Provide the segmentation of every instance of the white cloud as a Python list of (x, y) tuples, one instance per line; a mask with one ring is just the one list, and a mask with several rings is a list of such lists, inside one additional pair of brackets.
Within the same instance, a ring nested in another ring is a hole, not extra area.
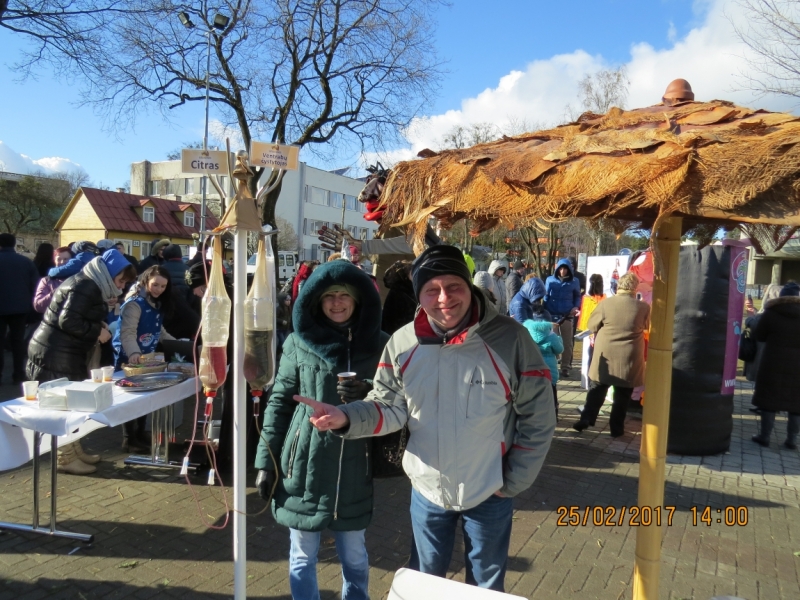
[(57, 157), (47, 157), (35, 159), (17, 152), (6, 144), (0, 141), (0, 170), (13, 173), (24, 174), (43, 172), (46, 174), (52, 174), (58, 172), (66, 172), (78, 170), (83, 170), (81, 165), (67, 158)]
[[(747, 49), (736, 37), (733, 23), (742, 22), (744, 18), (738, 6), (724, 0), (698, 2), (697, 11), (706, 11), (702, 23), (680, 39), (672, 23), (667, 34), (672, 46), (659, 51), (646, 43), (633, 43), (630, 60), (625, 64), (630, 83), (627, 107), (642, 107), (658, 103), (668, 83), (675, 78), (685, 78), (690, 82), (698, 100), (726, 99), (748, 106), (756, 106), (774, 110), (790, 110), (795, 104), (789, 99), (773, 96), (756, 98), (753, 93), (735, 90), (741, 75), (747, 68)], [(563, 122), (567, 104), (577, 106), (578, 83), (586, 75), (601, 69), (615, 67), (599, 56), (592, 56), (580, 49), (530, 63), (524, 71), (513, 71), (501, 78), (496, 87), (486, 89), (475, 97), (462, 100), (460, 109), (415, 120), (404, 134), (409, 146), (384, 153), (364, 155), (363, 160), (367, 162), (383, 156), (385, 165), (398, 160), (407, 160), (424, 148), (438, 149), (443, 136), (455, 126), (487, 122), (495, 123), (502, 129), (511, 121), (525, 121), (546, 126)]]
[(229, 126), (216, 119), (209, 120), (209, 146), (216, 145), (219, 149), (224, 150), (226, 146), (226, 139), (230, 139), (231, 149), (233, 153), (245, 148), (241, 132), (238, 127)]

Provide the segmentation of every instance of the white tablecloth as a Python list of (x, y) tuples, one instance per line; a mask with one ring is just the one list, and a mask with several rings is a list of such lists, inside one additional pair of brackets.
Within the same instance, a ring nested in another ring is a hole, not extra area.
[[(102, 412), (94, 413), (72, 411), (40, 410), (36, 401), (26, 401), (21, 398), (0, 403), (0, 470), (15, 468), (31, 460), (33, 453), (33, 430), (49, 435), (42, 436), (41, 452), (50, 450), (50, 435), (57, 435), (59, 446), (71, 443), (92, 431), (104, 426), (116, 426), (164, 407), (195, 394), (198, 378), (191, 378), (181, 383), (158, 391), (133, 393), (114, 386), (112, 406)], [(124, 376), (118, 371), (114, 379)]]

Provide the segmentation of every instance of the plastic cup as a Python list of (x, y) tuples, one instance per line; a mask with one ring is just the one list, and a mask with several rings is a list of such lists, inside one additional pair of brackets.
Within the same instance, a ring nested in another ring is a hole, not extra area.
[(23, 389), (23, 393), (26, 400), (30, 401), (34, 401), (37, 399), (37, 395), (39, 383), (38, 381), (26, 381), (22, 383)]
[(103, 381), (103, 372), (102, 368), (97, 368), (99, 369), (92, 369), (91, 372), (91, 377), (93, 382), (95, 383), (99, 383)]
[(104, 382), (111, 382), (113, 376), (114, 370), (114, 366), (107, 366), (102, 368), (102, 378)]
[(339, 381), (354, 380), (356, 377), (357, 373), (353, 372), (341, 372), (343, 373), (338, 373), (337, 376)]

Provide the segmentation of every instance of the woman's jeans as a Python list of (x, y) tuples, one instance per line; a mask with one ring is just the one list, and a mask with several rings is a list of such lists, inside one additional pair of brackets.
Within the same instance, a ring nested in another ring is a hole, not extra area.
[[(290, 528), (290, 548), (289, 571), (290, 588), (293, 600), (319, 600), (320, 596), (318, 587), (316, 567), (320, 541), (320, 532), (307, 532)], [(369, 566), (365, 543), (365, 529), (356, 531), (338, 531), (330, 532), (334, 535), (337, 552), (342, 566), (343, 585), (342, 590), (342, 600), (368, 600), (368, 586)]]
[(503, 592), (512, 523), (513, 506), (511, 498), (503, 498), (493, 495), (477, 506), (462, 512), (442, 508), (429, 501), (416, 491), (412, 490), (410, 512), (414, 537), (409, 568), (425, 573), (445, 578), (451, 560), (458, 519), (462, 519), (466, 573), (466, 583)]

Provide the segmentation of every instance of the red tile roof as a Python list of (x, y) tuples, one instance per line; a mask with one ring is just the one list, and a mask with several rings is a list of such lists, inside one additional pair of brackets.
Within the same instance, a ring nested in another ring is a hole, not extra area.
[[(155, 237), (159, 236), (191, 238), (193, 233), (198, 233), (200, 225), (199, 205), (160, 198), (136, 195), (86, 187), (82, 187), (81, 190), (107, 231), (113, 231), (151, 234)], [(194, 227), (186, 227), (174, 215), (189, 206), (195, 207), (197, 214)], [(145, 223), (135, 210), (149, 202), (155, 208), (155, 219), (153, 223)], [(209, 231), (218, 226), (219, 222), (215, 216), (207, 215), (206, 226)]]

